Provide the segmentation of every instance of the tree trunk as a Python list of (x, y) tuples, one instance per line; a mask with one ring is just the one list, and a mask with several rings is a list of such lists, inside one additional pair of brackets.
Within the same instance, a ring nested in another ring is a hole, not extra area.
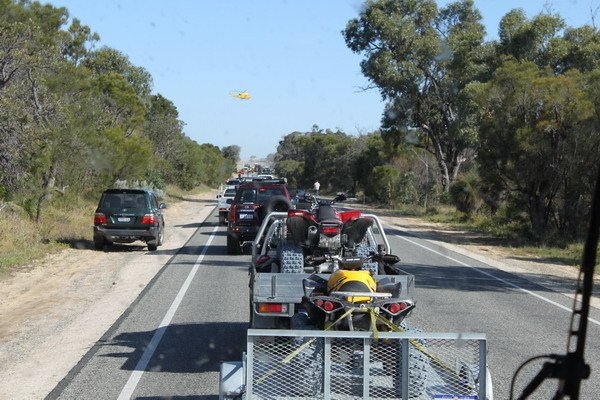
[(38, 223), (41, 216), (42, 209), (43, 203), (50, 199), (55, 185), (56, 177), (57, 162), (54, 160), (49, 169), (46, 173), (44, 177), (42, 188), (42, 193), (38, 199), (36, 213), (35, 222)]
[(547, 211), (544, 203), (545, 203), (543, 196), (537, 195), (530, 195), (529, 202), (529, 214), (531, 226), (531, 230), (534, 240), (540, 240), (543, 236), (546, 230), (547, 224)]

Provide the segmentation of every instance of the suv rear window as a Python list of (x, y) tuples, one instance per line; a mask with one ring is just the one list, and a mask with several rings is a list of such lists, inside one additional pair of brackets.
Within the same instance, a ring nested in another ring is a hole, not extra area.
[(234, 197), (236, 193), (236, 189), (226, 189), (224, 193), (224, 197)]
[(144, 193), (137, 192), (135, 193), (107, 193), (103, 196), (101, 204), (101, 208), (147, 208), (146, 198)]
[(285, 192), (280, 188), (262, 188), (258, 189), (254, 188), (246, 188), (241, 191), (240, 197), (240, 202), (245, 203), (263, 203), (273, 196), (280, 195), (285, 196)]

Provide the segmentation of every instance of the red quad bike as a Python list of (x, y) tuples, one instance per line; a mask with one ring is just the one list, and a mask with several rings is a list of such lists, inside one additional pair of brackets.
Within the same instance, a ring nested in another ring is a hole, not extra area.
[[(333, 207), (335, 203), (346, 199), (345, 194), (340, 194), (332, 200), (319, 199), (307, 193), (305, 197), (305, 203), (312, 204), (308, 210), (296, 209), (289, 210), (286, 223), (287, 233), (287, 241), (283, 243), (280, 254), (281, 272), (304, 272), (304, 265), (314, 267), (314, 273), (330, 273), (340, 268), (337, 261), (340, 257), (356, 257), (365, 258), (378, 251), (370, 229), (373, 224), (373, 220), (363, 216), (360, 210), (340, 211)], [(365, 262), (363, 268), (369, 270), (375, 274), (386, 273), (378, 270), (380, 264), (376, 262)]]

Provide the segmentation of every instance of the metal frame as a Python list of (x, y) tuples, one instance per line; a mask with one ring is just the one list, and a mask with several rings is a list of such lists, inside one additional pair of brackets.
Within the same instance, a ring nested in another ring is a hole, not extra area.
[[(271, 220), (276, 219), (283, 219), (287, 218), (288, 214), (287, 212), (272, 212), (265, 217), (260, 227), (252, 244), (252, 262), (254, 263), (258, 257), (258, 253), (257, 250), (262, 241), (265, 231)], [(392, 253), (391, 247), (380, 219), (375, 214), (362, 214), (362, 216), (374, 220), (379, 232), (379, 235), (382, 237), (387, 253)], [(377, 243), (375, 236), (370, 228), (368, 233), (370, 241)], [(270, 229), (267, 234), (272, 234), (272, 230)], [(260, 251), (263, 255), (264, 252)]]
[[(376, 339), (373, 332), (343, 331), (286, 330), (266, 329), (248, 329), (247, 338), (246, 388), (245, 399), (253, 399), (253, 366), (255, 339), (259, 337), (324, 338), (323, 371), (323, 399), (327, 400), (331, 399), (331, 378), (330, 374), (331, 368), (331, 344), (333, 339), (363, 339), (363, 350), (367, 361), (371, 344), (374, 340), (397, 340), (401, 342), (402, 348), (402, 354), (408, 355), (410, 340), (431, 340), (438, 339), (458, 342), (468, 340), (477, 342), (479, 350), (478, 386), (477, 395), (480, 400), (493, 399), (493, 389), (487, 385), (486, 342), (486, 335), (479, 333), (461, 333), (379, 332)], [(402, 360), (402, 399), (409, 399), (409, 359), (407, 355)], [(369, 399), (370, 368), (363, 368), (363, 399)]]

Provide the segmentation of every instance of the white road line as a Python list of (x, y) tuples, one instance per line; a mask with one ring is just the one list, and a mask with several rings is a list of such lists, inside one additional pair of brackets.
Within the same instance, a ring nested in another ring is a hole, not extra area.
[[(487, 272), (444, 254), (430, 248), (405, 237), (399, 235), (395, 235), (395, 236), (411, 243), (424, 249), (467, 267), (468, 267), (482, 274), (502, 282), (507, 285), (515, 288), (526, 293), (546, 302), (566, 311), (572, 312), (572, 309), (564, 306), (558, 303), (538, 294), (531, 291), (523, 288), (513, 283)], [(600, 321), (596, 320), (592, 318), (588, 317), (588, 321), (600, 326)], [(396, 227), (390, 226), (390, 228), (395, 229), (399, 229)]]
[(152, 338), (134, 369), (127, 382), (119, 395), (118, 400), (126, 400), (130, 399), (140, 380), (147, 366), (159, 344), (164, 334), (188, 289), (214, 237), (215, 232), (219, 229), (218, 224), (213, 230), (201, 253), (198, 257), (188, 276), (183, 284), (174, 300), (157, 329)]

